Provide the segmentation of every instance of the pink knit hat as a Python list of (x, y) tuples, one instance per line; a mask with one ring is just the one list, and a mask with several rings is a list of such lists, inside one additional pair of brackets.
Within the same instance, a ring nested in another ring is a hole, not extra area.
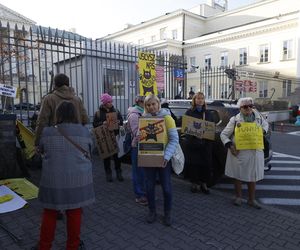
[(110, 102), (112, 102), (112, 98), (109, 94), (105, 93), (103, 93), (100, 98), (101, 101), (104, 105)]

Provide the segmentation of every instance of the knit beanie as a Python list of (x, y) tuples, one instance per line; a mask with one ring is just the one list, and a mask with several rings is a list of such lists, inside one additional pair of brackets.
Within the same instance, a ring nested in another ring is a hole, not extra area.
[(103, 93), (100, 98), (101, 101), (104, 105), (110, 102), (112, 102), (112, 98), (109, 94), (105, 93)]

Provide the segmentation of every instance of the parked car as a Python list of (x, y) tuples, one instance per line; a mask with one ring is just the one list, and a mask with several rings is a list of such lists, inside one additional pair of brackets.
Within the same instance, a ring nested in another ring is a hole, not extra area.
[[(35, 106), (35, 105), (31, 103), (23, 102), (24, 103), (14, 104), (14, 109), (17, 110), (24, 110), (22, 111), (31, 110), (38, 110), (37, 106)], [(12, 106), (11, 106), (7, 109), (12, 109)]]
[[(213, 174), (211, 182), (210, 181), (209, 186), (213, 186), (224, 174), (227, 154), (227, 150), (224, 146), (220, 138), (220, 134), (225, 127), (228, 123), (231, 117), (239, 113), (239, 109), (237, 105), (233, 103), (227, 102), (220, 100), (207, 100), (207, 109), (210, 111), (214, 121), (216, 123), (216, 127), (215, 142), (213, 146)], [(178, 103), (178, 100), (171, 100), (169, 103), (169, 107), (176, 116), (178, 120), (177, 125), (180, 136), (180, 144), (183, 150), (184, 154), (187, 160), (189, 157), (189, 153), (186, 149), (185, 135), (181, 133), (181, 129), (182, 117), (191, 104), (191, 100), (180, 100)], [(269, 153), (265, 160), (265, 167), (270, 169), (270, 161), (272, 157), (272, 149), (271, 144), (269, 148)], [(187, 166), (185, 166), (184, 171), (184, 177), (187, 178), (189, 177), (189, 170)], [(270, 131), (267, 136), (268, 140), (270, 137)]]

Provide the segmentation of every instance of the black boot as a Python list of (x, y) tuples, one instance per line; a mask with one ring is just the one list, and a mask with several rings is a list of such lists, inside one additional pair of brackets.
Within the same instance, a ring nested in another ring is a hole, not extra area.
[(124, 179), (122, 175), (122, 170), (121, 169), (117, 169), (116, 172), (117, 177), (118, 181), (123, 182), (124, 180)]
[(113, 182), (112, 175), (112, 173), (110, 172), (106, 172), (106, 181), (109, 182)]
[(170, 211), (166, 211), (164, 215), (164, 224), (167, 226), (171, 226), (172, 223), (171, 218), (171, 212)]
[(148, 215), (146, 219), (147, 223), (153, 223), (156, 219), (156, 214), (155, 210), (149, 210), (149, 211)]

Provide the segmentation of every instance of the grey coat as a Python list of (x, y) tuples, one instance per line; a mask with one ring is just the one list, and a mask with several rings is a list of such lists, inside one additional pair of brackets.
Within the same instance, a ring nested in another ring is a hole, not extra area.
[[(40, 143), (40, 147), (44, 155), (43, 160), (42, 174), (40, 184), (39, 193), (38, 197), (44, 208), (63, 210), (78, 208), (91, 204), (95, 199), (93, 186), (92, 165), (91, 161), (83, 156), (83, 155), (79, 150), (62, 136), (55, 127), (46, 127), (43, 131)], [(59, 125), (71, 139), (86, 150), (90, 152), (92, 143), (89, 130), (80, 124), (70, 124), (64, 123)]]

